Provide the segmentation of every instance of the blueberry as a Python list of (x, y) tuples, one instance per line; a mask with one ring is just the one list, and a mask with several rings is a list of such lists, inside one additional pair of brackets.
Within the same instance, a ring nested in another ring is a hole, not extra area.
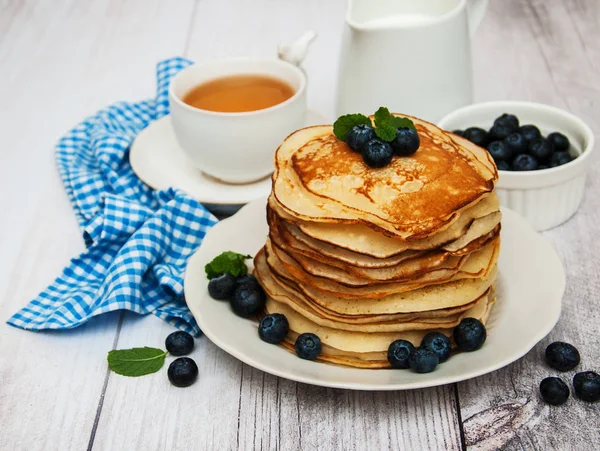
[(346, 140), (348, 144), (351, 149), (357, 152), (361, 152), (365, 145), (370, 141), (376, 138), (375, 132), (373, 126), (363, 124), (352, 127), (346, 136)]
[(381, 168), (387, 166), (392, 161), (393, 155), (393, 150), (390, 144), (377, 139), (373, 139), (367, 143), (363, 149), (362, 154), (365, 163), (372, 168)]
[(566, 151), (557, 151), (551, 156), (549, 166), (552, 167), (560, 166), (570, 162), (573, 159), (570, 154)]
[(491, 128), (489, 132), (490, 140), (503, 140), (507, 138), (511, 134), (518, 130), (511, 121), (504, 119), (498, 119)]
[(392, 141), (391, 145), (395, 154), (401, 156), (409, 156), (415, 153), (418, 149), (420, 145), (420, 139), (418, 134), (416, 130), (409, 128), (398, 128), (396, 138)]
[(545, 402), (549, 404), (557, 406), (565, 403), (569, 397), (570, 391), (567, 385), (560, 379), (556, 377), (546, 377), (540, 384), (540, 392)]
[(547, 161), (553, 155), (554, 149), (551, 143), (547, 140), (543, 138), (538, 138), (529, 142), (529, 153), (533, 156), (540, 161)]
[(194, 340), (192, 336), (186, 332), (182, 331), (177, 331), (172, 333), (166, 338), (165, 343), (166, 348), (169, 353), (175, 356), (181, 356), (189, 354), (193, 350), (194, 344)]
[(504, 161), (497, 161), (496, 164), (498, 170), (506, 171), (510, 171), (511, 170), (510, 165), (508, 162)]
[(507, 137), (505, 141), (513, 155), (526, 152), (528, 149), (528, 143), (520, 133), (516, 132), (511, 134)]
[(464, 132), (464, 137), (475, 144), (481, 147), (486, 147), (489, 141), (489, 139), (487, 131), (481, 128), (477, 127), (469, 127)]
[(208, 284), (208, 288), (209, 294), (213, 299), (222, 300), (230, 299), (237, 285), (236, 278), (232, 275), (227, 273), (216, 277), (210, 280)]
[(168, 370), (168, 378), (173, 385), (179, 387), (186, 387), (192, 385), (198, 377), (198, 368), (194, 360), (188, 357), (179, 357), (170, 363)]
[(439, 363), (439, 358), (437, 353), (432, 350), (428, 348), (423, 347), (419, 347), (410, 355), (409, 360), (410, 368), (414, 371), (418, 373), (428, 373), (434, 371)]
[(505, 113), (495, 119), (494, 123), (498, 122), (499, 121), (506, 121), (510, 122), (513, 126), (514, 128), (518, 129), (519, 127), (519, 119), (515, 115), (507, 113)]
[(399, 339), (391, 343), (388, 349), (387, 357), (389, 362), (393, 368), (402, 369), (406, 369), (410, 367), (409, 362), (409, 358), (411, 354), (415, 349), (414, 345), (410, 342), (406, 340)]
[(539, 129), (534, 125), (527, 124), (529, 125), (524, 125), (519, 128), (519, 131), (528, 142), (537, 139), (541, 137), (541, 133)]
[(454, 340), (457, 346), (460, 350), (469, 352), (477, 350), (484, 344), (487, 335), (485, 326), (476, 318), (464, 318), (454, 329), (453, 334)]
[(579, 372), (574, 376), (573, 383), (577, 397), (584, 401), (593, 402), (600, 400), (600, 375), (592, 371)]
[(538, 162), (536, 158), (528, 154), (518, 154), (514, 159), (512, 163), (512, 169), (515, 171), (532, 171), (538, 169)]
[(452, 133), (454, 133), (454, 134), (459, 136), (464, 137), (465, 131), (460, 129), (455, 129), (457, 130), (453, 130)]
[(439, 363), (445, 362), (450, 356), (452, 348), (451, 347), (451, 343), (448, 337), (442, 333), (436, 332), (431, 332), (425, 335), (421, 343), (420, 347), (424, 347), (429, 349), (435, 352), (439, 359)]
[(262, 311), (264, 308), (266, 300), (266, 294), (260, 285), (249, 283), (247, 284), (239, 285), (235, 290), (231, 301), (231, 307), (235, 314), (242, 317), (247, 318)]
[(322, 345), (319, 337), (314, 334), (310, 333), (303, 333), (298, 336), (295, 343), (294, 348), (298, 356), (303, 359), (308, 360), (315, 360), (321, 352)]
[(488, 145), (488, 150), (490, 154), (493, 158), (495, 162), (504, 161), (509, 162), (512, 158), (513, 154), (508, 145), (505, 141), (494, 141)]
[(289, 323), (287, 319), (283, 314), (276, 313), (264, 316), (260, 321), (258, 329), (259, 337), (265, 342), (273, 344), (279, 343), (284, 340), (289, 330)]
[(546, 349), (545, 354), (546, 360), (549, 366), (557, 370), (562, 372), (571, 370), (577, 366), (580, 362), (580, 355), (577, 349), (571, 344), (559, 341), (551, 343)]
[(566, 151), (569, 149), (570, 145), (569, 139), (564, 135), (558, 132), (552, 132), (547, 137), (548, 141), (551, 143), (556, 151)]
[(547, 169), (551, 166), (549, 166), (544, 164), (540, 165), (538, 165), (538, 170)]
[(256, 285), (260, 285), (257, 278), (252, 274), (247, 274), (244, 276), (238, 277), (236, 280), (237, 286), (245, 285), (250, 284)]

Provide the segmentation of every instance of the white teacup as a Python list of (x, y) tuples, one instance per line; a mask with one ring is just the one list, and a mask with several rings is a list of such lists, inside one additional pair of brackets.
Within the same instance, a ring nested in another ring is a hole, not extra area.
[[(195, 64), (181, 71), (172, 79), (169, 90), (169, 97), (172, 123), (178, 143), (192, 160), (198, 169), (211, 176), (229, 183), (248, 183), (268, 176), (273, 170), (273, 159), (274, 153), (284, 138), (304, 125), (306, 110), (306, 76), (298, 67), (285, 61), (274, 59), (235, 58)], [(264, 75), (277, 78), (287, 83), (294, 89), (295, 95), (283, 102), (268, 108), (246, 112), (217, 112), (195, 108), (183, 102), (183, 97), (196, 86), (205, 82), (227, 76), (242, 74)]]

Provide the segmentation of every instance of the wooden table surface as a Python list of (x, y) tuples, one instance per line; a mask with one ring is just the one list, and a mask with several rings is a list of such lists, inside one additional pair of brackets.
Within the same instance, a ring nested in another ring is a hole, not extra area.
[[(588, 179), (586, 197), (578, 214), (566, 224), (544, 234), (560, 253), (568, 278), (562, 317), (556, 329), (524, 358), (501, 370), (466, 382), (424, 390), (382, 393), (327, 389), (295, 383), (265, 374), (235, 360), (202, 337), (192, 355), (200, 367), (200, 379), (190, 389), (171, 388), (164, 371), (141, 378), (124, 378), (107, 371), (106, 354), (111, 349), (145, 345), (161, 347), (172, 327), (155, 317), (116, 312), (94, 319), (83, 327), (67, 332), (31, 333), (0, 323), (0, 450), (258, 449), (423, 450), (487, 449), (600, 450), (600, 404), (591, 405), (572, 399), (563, 407), (549, 407), (540, 401), (537, 387), (542, 378), (554, 373), (540, 360), (546, 345), (553, 340), (569, 340), (581, 349), (584, 369), (600, 369), (599, 315), (600, 277), (598, 229), (600, 222), (600, 171), (595, 164)], [(83, 240), (53, 164), (53, 146), (57, 138), (85, 116), (114, 101), (148, 98), (154, 94), (154, 64), (161, 59), (179, 54), (197, 61), (230, 55), (273, 55), (276, 43), (290, 41), (311, 27), (320, 33), (304, 65), (310, 75), (309, 105), (332, 118), (334, 87), (345, 0), (127, 0), (0, 0), (0, 127), (1, 147), (0, 242), (0, 319), (5, 320), (50, 283), (68, 261), (84, 249)], [(477, 100), (520, 99), (543, 102), (564, 108), (585, 119), (598, 134), (600, 127), (600, 3), (596, 0), (493, 0), (474, 42), (474, 63)]]

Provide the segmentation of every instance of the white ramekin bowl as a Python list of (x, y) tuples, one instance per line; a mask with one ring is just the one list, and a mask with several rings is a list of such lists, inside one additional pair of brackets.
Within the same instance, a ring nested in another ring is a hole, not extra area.
[(567, 164), (553, 168), (523, 172), (499, 171), (499, 178), (496, 189), (501, 204), (523, 215), (537, 231), (546, 230), (559, 225), (571, 217), (577, 210), (583, 198), (586, 175), (594, 148), (594, 135), (590, 128), (579, 118), (563, 110), (542, 104), (517, 101), (498, 101), (476, 104), (461, 108), (445, 116), (438, 124), (442, 128), (448, 130), (464, 129), (475, 126), (489, 130), (495, 118), (505, 113), (515, 114), (519, 119), (521, 125), (530, 124), (536, 125), (545, 136), (552, 132), (557, 131), (568, 137), (571, 143), (570, 153), (577, 158)]

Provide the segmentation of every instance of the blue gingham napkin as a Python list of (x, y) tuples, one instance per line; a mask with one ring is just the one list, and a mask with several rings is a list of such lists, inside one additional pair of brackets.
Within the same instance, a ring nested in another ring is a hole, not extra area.
[(168, 87), (170, 79), (191, 62), (181, 58), (173, 58), (157, 64), (157, 94), (155, 99), (132, 103), (121, 102), (103, 109), (74, 128), (57, 143), (56, 160), (66, 191), (82, 229), (87, 250), (72, 261), (46, 290), (8, 320), (11, 325), (30, 330), (77, 328), (91, 317), (110, 311), (125, 309), (141, 314), (152, 313), (179, 328), (197, 336), (201, 332), (183, 300), (183, 276), (187, 261), (200, 244), (206, 232), (217, 221), (201, 204), (182, 192), (173, 189), (154, 191), (138, 179), (131, 169), (128, 150), (135, 137), (154, 120), (168, 114)]

